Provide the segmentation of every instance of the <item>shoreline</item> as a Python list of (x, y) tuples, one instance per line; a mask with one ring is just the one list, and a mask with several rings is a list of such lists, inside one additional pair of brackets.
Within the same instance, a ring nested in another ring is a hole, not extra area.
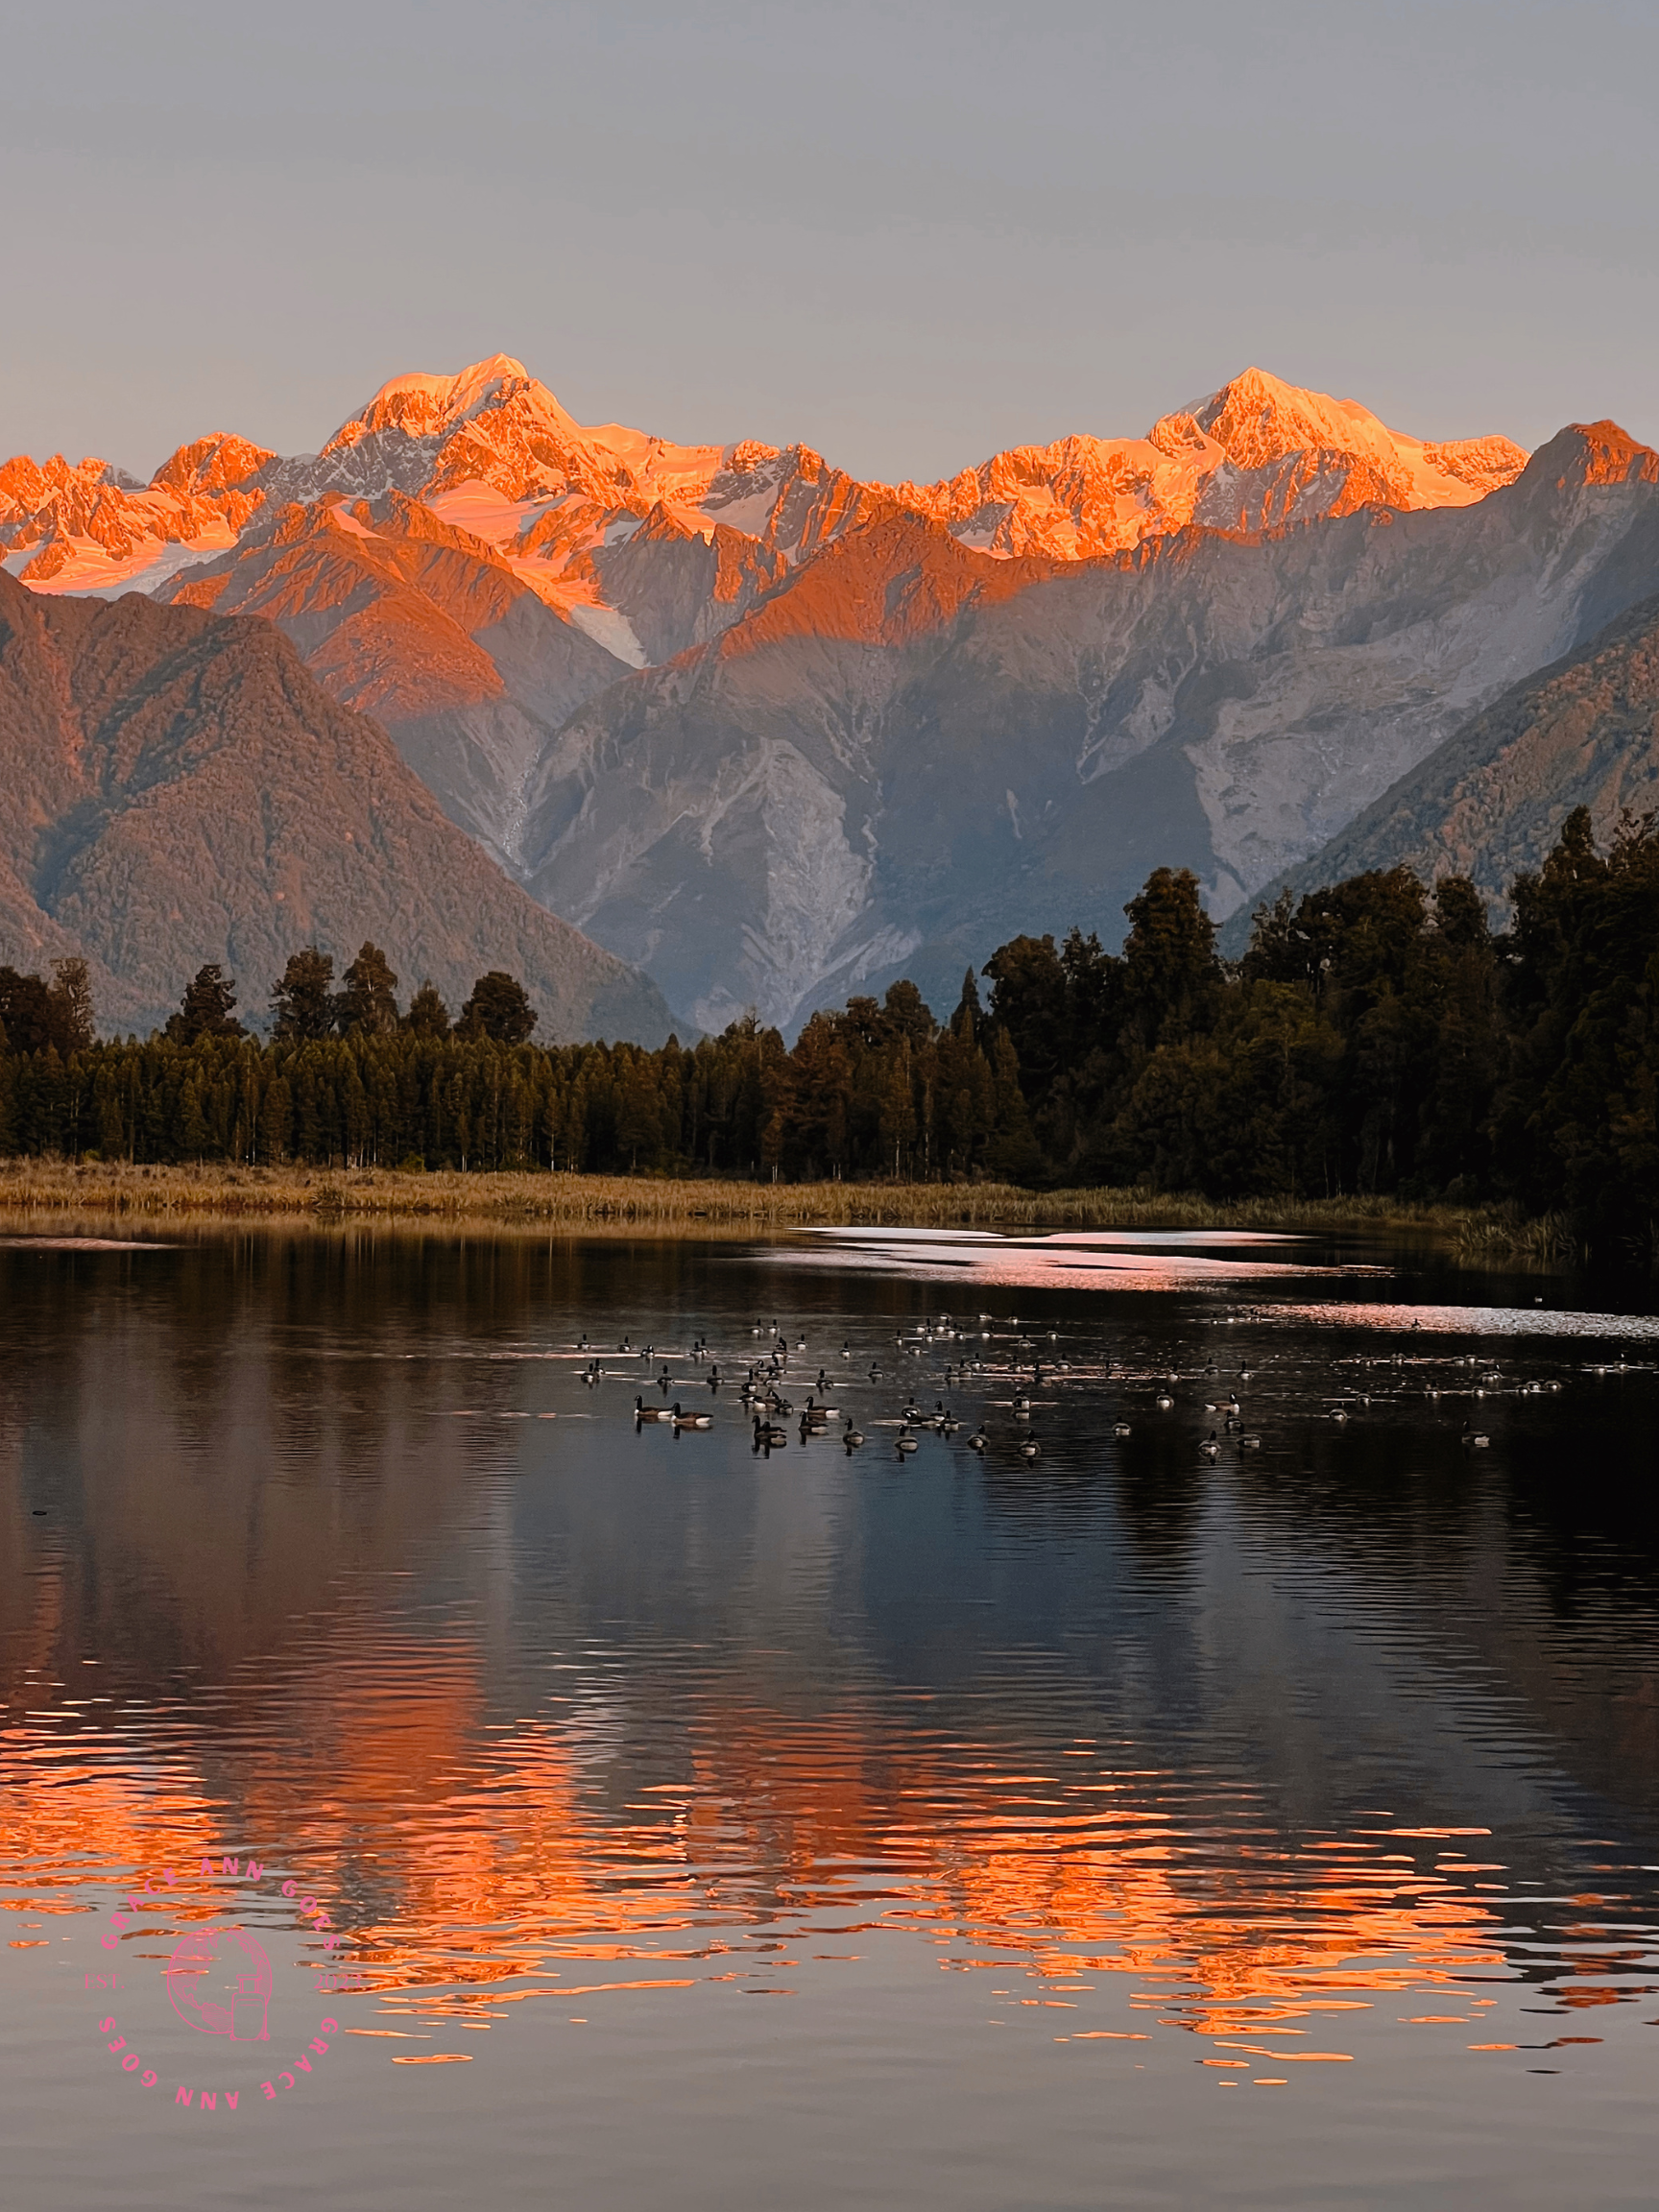
[(196, 1168), (13, 1160), (0, 1162), (0, 1219), (39, 1221), (76, 1214), (129, 1221), (344, 1226), (626, 1229), (700, 1235), (833, 1226), (1041, 1229), (1234, 1228), (1428, 1235), (1475, 1262), (1499, 1259), (1565, 1262), (1575, 1245), (1558, 1218), (1527, 1223), (1504, 1208), (1376, 1198), (1209, 1200), (1195, 1194), (1116, 1189), (1033, 1191), (1003, 1185), (880, 1184), (778, 1184), (546, 1172), (420, 1172), (384, 1168), (335, 1170), (204, 1166)]

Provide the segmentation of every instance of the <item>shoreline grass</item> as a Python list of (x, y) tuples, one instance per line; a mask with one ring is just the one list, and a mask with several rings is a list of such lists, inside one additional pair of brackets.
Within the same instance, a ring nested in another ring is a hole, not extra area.
[(1526, 1222), (1504, 1207), (1420, 1203), (1362, 1195), (1329, 1199), (1254, 1198), (1229, 1202), (1132, 1188), (1033, 1191), (1004, 1185), (769, 1183), (544, 1172), (423, 1172), (390, 1169), (262, 1168), (211, 1164), (191, 1167), (0, 1159), (0, 1216), (35, 1219), (75, 1214), (135, 1222), (446, 1226), (559, 1230), (630, 1229), (663, 1234), (735, 1235), (815, 1226), (901, 1226), (994, 1229), (1231, 1228), (1428, 1235), (1474, 1263), (1513, 1257), (1539, 1262), (1570, 1258), (1574, 1246), (1563, 1221)]

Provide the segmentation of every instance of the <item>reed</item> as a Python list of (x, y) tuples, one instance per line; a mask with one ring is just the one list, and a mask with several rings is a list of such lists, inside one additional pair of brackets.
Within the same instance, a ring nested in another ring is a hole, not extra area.
[[(865, 1225), (1012, 1228), (1251, 1228), (1315, 1231), (1425, 1232), (1447, 1238), (1474, 1263), (1509, 1251), (1544, 1259), (1557, 1232), (1547, 1223), (1522, 1225), (1500, 1210), (1406, 1202), (1386, 1197), (1254, 1198), (1228, 1203), (1143, 1189), (1094, 1189), (1038, 1192), (998, 1184), (772, 1183), (531, 1172), (465, 1173), (370, 1168), (349, 1171), (205, 1166), (191, 1167), (30, 1160), (0, 1161), (0, 1214), (37, 1217), (82, 1213), (114, 1220), (263, 1219), (327, 1224), (367, 1220), (584, 1227), (605, 1225), (661, 1231), (758, 1231), (803, 1226)], [(1536, 1248), (1514, 1240), (1535, 1233)]]

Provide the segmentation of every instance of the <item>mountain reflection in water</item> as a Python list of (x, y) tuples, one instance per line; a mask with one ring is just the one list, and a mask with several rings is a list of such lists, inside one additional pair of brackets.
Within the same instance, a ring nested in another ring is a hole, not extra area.
[[(30, 2049), (40, 2149), (18, 2181), (51, 2198), (52, 2115), (109, 2131), (81, 2201), (192, 2201), (187, 2150), (161, 2121), (137, 2195), (112, 2092), (85, 2116), (83, 1976), (108, 1906), (148, 1872), (254, 1846), (333, 1901), (354, 1986), (328, 1998), (353, 2043), (349, 2131), (334, 2143), (340, 2204), (381, 2202), (376, 2142), (417, 2161), (402, 2200), (440, 2203), (458, 2172), (535, 2201), (540, 2113), (600, 2202), (632, 2203), (661, 2155), (692, 2203), (772, 2200), (719, 2147), (685, 2153), (701, 2130), (756, 2118), (743, 2069), (795, 2068), (763, 2098), (779, 2155), (820, 2157), (814, 2098), (836, 2110), (835, 2161), (802, 2200), (840, 2204), (883, 2173), (905, 2203), (1098, 2202), (1097, 2128), (1188, 2200), (1233, 2183), (1220, 2082), (1295, 2087), (1327, 2113), (1319, 2153), (1262, 2144), (1262, 2200), (1376, 2201), (1341, 2146), (1366, 2093), (1407, 2114), (1431, 2203), (1483, 2128), (1512, 2202), (1565, 2186), (1527, 2122), (1548, 2072), (1558, 2116), (1592, 2097), (1612, 2201), (1623, 2201), (1617, 2114), (1648, 2094), (1659, 1852), (1659, 1676), (1649, 1451), (1651, 1319), (1534, 1308), (1532, 1283), (1415, 1276), (1374, 1250), (1130, 1238), (1151, 1272), (1079, 1288), (1076, 1240), (948, 1240), (974, 1279), (939, 1285), (941, 1240), (797, 1237), (773, 1247), (341, 1236), (192, 1238), (166, 1249), (0, 1246), (0, 1876), (17, 1936), (0, 1959), (4, 2050)], [(757, 1456), (733, 1384), (771, 1343), (756, 1322), (784, 1321), (796, 1410), (824, 1368), (869, 1441), (852, 1455), (831, 1434)], [(133, 1974), (190, 1918), (240, 1910), (228, 1881), (122, 1936)], [(963, 2143), (1017, 2080), (1020, 2098), (968, 2175), (926, 2152), (927, 2130)], [(709, 1433), (632, 1423), (637, 1394), (713, 1407)], [(901, 1410), (945, 1399), (962, 1426), (895, 1454)], [(270, 2185), (334, 2126), (322, 2087)], [(393, 2073), (427, 2047), (479, 2062), (451, 2077)], [(1236, 1389), (1261, 1448), (1241, 1450), (1215, 1408)], [(706, 1335), (727, 1382), (716, 1395), (689, 1346)], [(611, 2041), (602, 2066), (570, 2038), (590, 2026)], [(909, 2145), (883, 2096), (914, 2097)], [(621, 2145), (642, 2094), (657, 2119)]]

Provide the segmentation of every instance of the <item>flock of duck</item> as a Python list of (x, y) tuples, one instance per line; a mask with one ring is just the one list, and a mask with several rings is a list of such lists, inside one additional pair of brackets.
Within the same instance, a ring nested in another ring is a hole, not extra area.
[[(704, 1336), (674, 1357), (699, 1371), (678, 1379), (651, 1341), (636, 1347), (627, 1335), (613, 1350), (636, 1364), (618, 1373), (583, 1336), (577, 1351), (588, 1357), (582, 1379), (590, 1388), (612, 1380), (638, 1381), (639, 1361), (659, 1370), (652, 1382), (657, 1403), (637, 1389), (632, 1413), (637, 1431), (648, 1424), (666, 1424), (677, 1434), (712, 1429), (715, 1415), (671, 1393), (706, 1388), (713, 1400), (730, 1387), (749, 1422), (753, 1452), (762, 1457), (799, 1442), (834, 1438), (850, 1456), (870, 1441), (855, 1418), (836, 1402), (845, 1388), (879, 1387), (890, 1379), (877, 1357), (864, 1377), (853, 1374), (853, 1346), (843, 1341), (837, 1358), (838, 1384), (824, 1364), (803, 1393), (809, 1368), (805, 1336), (791, 1337), (777, 1322), (757, 1321), (751, 1334), (764, 1343), (739, 1371), (729, 1359), (726, 1374)], [(1196, 1444), (1200, 1459), (1214, 1462), (1226, 1446), (1247, 1455), (1264, 1447), (1262, 1429), (1247, 1423), (1239, 1392), (1259, 1372), (1247, 1362), (1238, 1365), (1225, 1387), (1215, 1361), (1184, 1375), (1173, 1369), (1155, 1374), (1121, 1367), (1111, 1358), (1080, 1368), (1046, 1348), (1059, 1343), (1058, 1332), (1021, 1334), (1018, 1318), (993, 1326), (992, 1316), (980, 1314), (974, 1327), (945, 1314), (894, 1336), (900, 1359), (946, 1352), (942, 1382), (948, 1391), (1005, 1382), (1011, 1395), (993, 1401), (1010, 1414), (1014, 1452), (1026, 1464), (1041, 1458), (1044, 1446), (1033, 1425), (1040, 1408), (1056, 1403), (1039, 1396), (1046, 1383), (1102, 1382), (1118, 1389), (1152, 1384), (1151, 1404), (1158, 1415), (1174, 1412), (1182, 1383), (1198, 1382), (1209, 1426)], [(1561, 1389), (1559, 1380), (1513, 1382), (1477, 1354), (1427, 1361), (1395, 1355), (1337, 1363), (1348, 1368), (1386, 1370), (1381, 1382), (1365, 1371), (1320, 1408), (1338, 1427), (1380, 1396), (1400, 1397), (1407, 1368), (1431, 1365), (1436, 1371), (1417, 1396), (1433, 1403), (1450, 1394), (1479, 1400), (1493, 1394), (1537, 1395)], [(923, 1434), (956, 1435), (963, 1426), (943, 1395), (927, 1406), (912, 1391), (898, 1415), (871, 1420), (870, 1429), (885, 1431), (900, 1460), (916, 1453)], [(1458, 1438), (1468, 1452), (1489, 1449), (1491, 1434), (1470, 1416)], [(964, 1441), (982, 1455), (994, 1442), (982, 1418)], [(1131, 1420), (1119, 1413), (1103, 1431), (1121, 1440), (1134, 1433)], [(1599, 1372), (1633, 1372), (1624, 1361)]]

